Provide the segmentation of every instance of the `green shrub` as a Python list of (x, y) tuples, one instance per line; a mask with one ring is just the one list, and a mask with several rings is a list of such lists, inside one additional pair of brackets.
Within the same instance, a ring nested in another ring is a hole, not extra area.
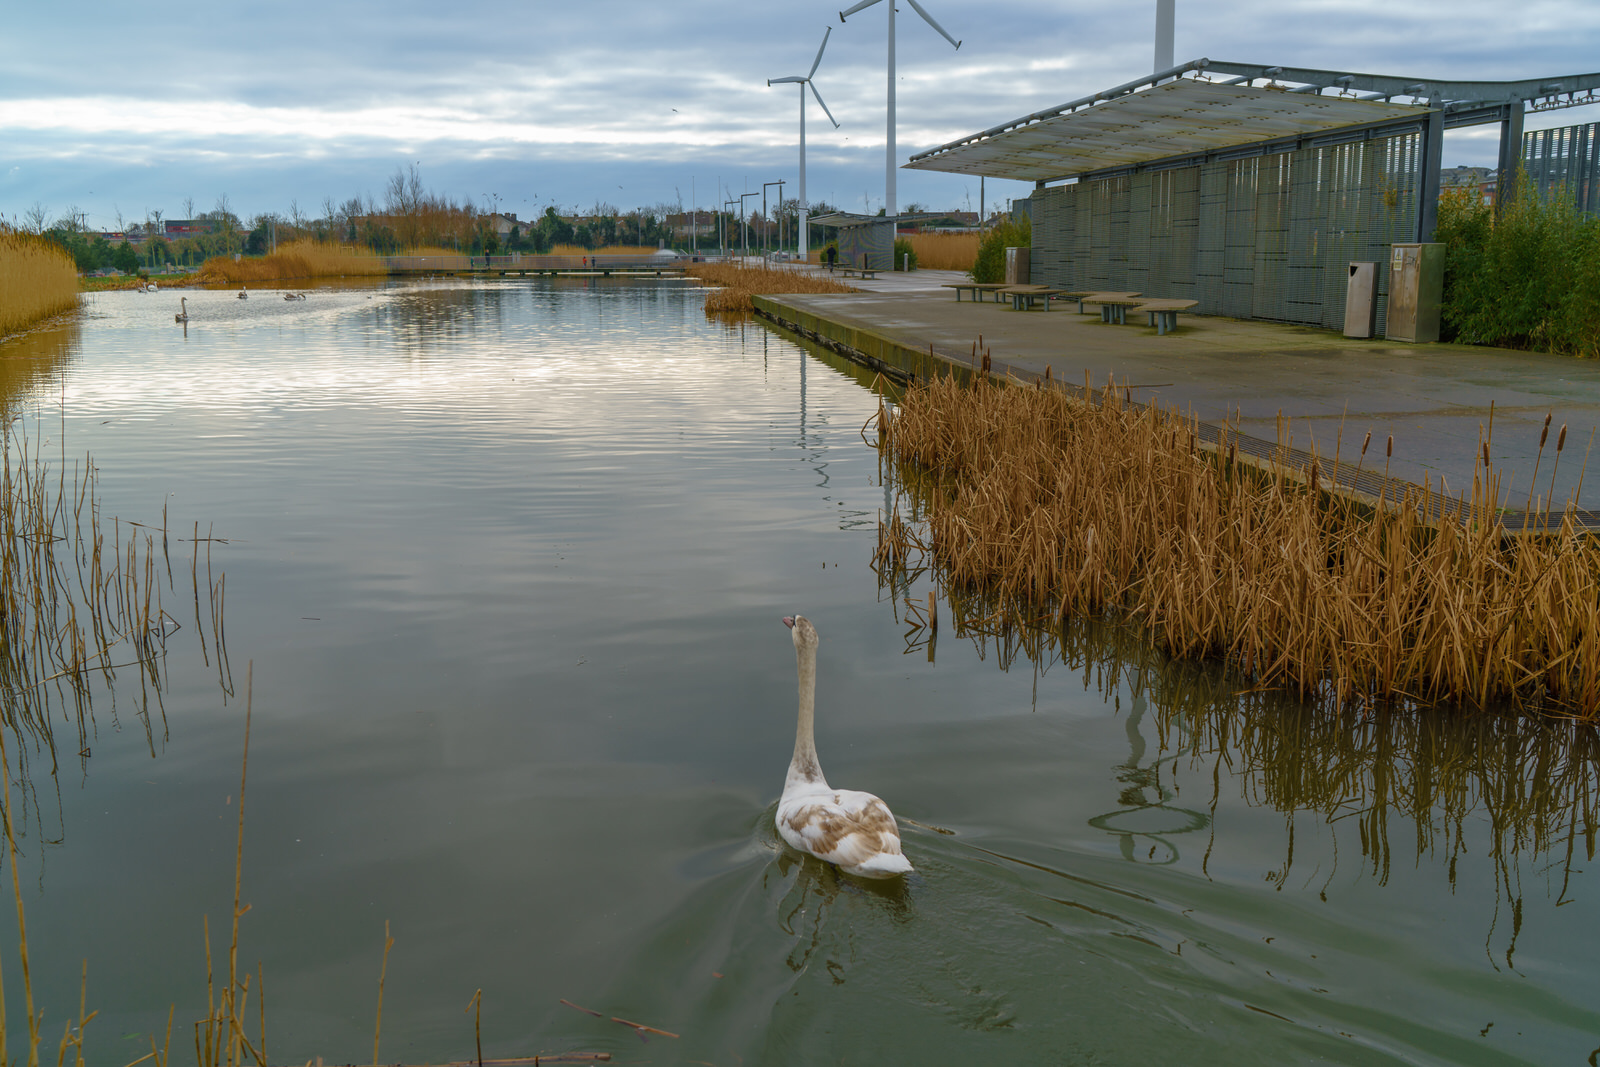
[(900, 271), (907, 269), (906, 265), (909, 257), (909, 269), (913, 270), (917, 269), (918, 261), (916, 252), (909, 240), (897, 237), (894, 242), (893, 249), (893, 270)]
[(1032, 242), (1031, 233), (1031, 221), (1026, 215), (1019, 218), (1002, 221), (989, 230), (980, 242), (978, 253), (973, 267), (969, 274), (973, 281), (979, 283), (997, 283), (1005, 281), (1005, 247), (1030, 247)]
[(1472, 190), (1451, 191), (1441, 196), (1435, 239), (1446, 245), (1445, 283), (1441, 316), (1446, 337), (1463, 342), (1592, 356), (1600, 355), (1600, 220), (1582, 216), (1565, 189), (1546, 198), (1521, 174), (1516, 197), (1498, 215)]

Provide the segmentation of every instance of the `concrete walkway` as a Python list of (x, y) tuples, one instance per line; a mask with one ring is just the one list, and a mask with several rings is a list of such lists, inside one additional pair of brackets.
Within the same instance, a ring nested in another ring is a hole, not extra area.
[[(1279, 416), (1294, 445), (1331, 455), (1342, 430), (1344, 462), (1355, 463), (1365, 433), (1373, 433), (1365, 467), (1383, 467), (1386, 439), (1395, 437), (1391, 475), (1417, 482), (1445, 478), (1453, 493), (1470, 489), (1474, 457), (1494, 404), (1492, 456), (1510, 490), (1503, 503), (1518, 509), (1526, 502), (1543, 419), (1553, 415), (1535, 496), (1548, 494), (1557, 432), (1564, 421), (1569, 433), (1554, 484), (1555, 499), (1564, 502), (1576, 487), (1591, 434), (1600, 423), (1600, 361), (1461, 345), (1411, 345), (1383, 340), (1352, 341), (1328, 330), (1212, 317), (1182, 316), (1177, 330), (1162, 337), (1140, 320), (1123, 326), (1101, 324), (1098, 314), (1079, 316), (1075, 303), (1049, 311), (1017, 312), (993, 302), (958, 301), (942, 283), (966, 280), (956, 272), (918, 271), (907, 274), (883, 274), (875, 281), (847, 280), (863, 292), (847, 295), (799, 294), (770, 298), (848, 327), (877, 335), (966, 364), (979, 335), (997, 363), (1042, 374), (1048, 364), (1059, 380), (1103, 386), (1112, 377), (1141, 401), (1153, 398), (1212, 423), (1236, 418), (1242, 431), (1270, 441), (1279, 440)], [(1583, 484), (1580, 507), (1600, 507), (1599, 468)]]

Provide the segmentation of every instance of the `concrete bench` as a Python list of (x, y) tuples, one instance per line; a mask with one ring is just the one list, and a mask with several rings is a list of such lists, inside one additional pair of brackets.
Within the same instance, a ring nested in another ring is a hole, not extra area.
[(957, 302), (961, 302), (961, 295), (963, 291), (972, 291), (974, 302), (982, 302), (985, 292), (996, 293), (996, 301), (1000, 300), (998, 292), (1007, 287), (1002, 283), (944, 283), (942, 287), (950, 288), (956, 291)]
[(1149, 325), (1154, 326), (1158, 329), (1158, 336), (1176, 328), (1178, 314), (1189, 311), (1198, 305), (1198, 301), (1191, 299), (1151, 299), (1140, 301), (1135, 310), (1148, 313)]
[(846, 267), (840, 267), (837, 272), (849, 277), (858, 277), (867, 280), (875, 280), (877, 274), (880, 270), (872, 268)]
[(1063, 291), (1040, 285), (1016, 285), (999, 288), (996, 292), (997, 300), (1001, 294), (1009, 297), (1016, 311), (1031, 310), (1041, 302), (1045, 310), (1050, 310), (1050, 299)]
[[(1063, 297), (1070, 300), (1077, 300), (1079, 306), (1078, 310), (1080, 314), (1086, 313), (1085, 304), (1099, 304), (1102, 299), (1109, 300), (1126, 300), (1140, 296), (1138, 292), (1084, 291), (1080, 290), (1067, 290), (1062, 293)], [(1105, 314), (1102, 310), (1102, 318), (1105, 319)]]
[(1139, 307), (1143, 303), (1136, 293), (1097, 293), (1080, 300), (1080, 309), (1085, 305), (1096, 305), (1100, 307), (1102, 322), (1119, 325), (1125, 324), (1127, 309)]

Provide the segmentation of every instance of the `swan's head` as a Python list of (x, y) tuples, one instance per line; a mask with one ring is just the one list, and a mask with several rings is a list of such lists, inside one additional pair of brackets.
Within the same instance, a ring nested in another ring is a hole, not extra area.
[(784, 617), (782, 621), (792, 632), (792, 639), (797, 650), (804, 649), (814, 649), (819, 645), (819, 640), (816, 630), (808, 620), (802, 616), (797, 615), (793, 617)]

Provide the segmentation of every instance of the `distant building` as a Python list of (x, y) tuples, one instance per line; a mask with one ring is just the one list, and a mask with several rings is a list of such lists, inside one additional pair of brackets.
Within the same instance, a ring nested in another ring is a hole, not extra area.
[(164, 234), (167, 239), (172, 240), (202, 236), (214, 232), (215, 226), (210, 220), (169, 220), (164, 221)]
[(1440, 191), (1477, 188), (1484, 203), (1493, 204), (1495, 200), (1498, 172), (1492, 168), (1464, 166), (1459, 166), (1452, 168), (1442, 169), (1440, 173)]

